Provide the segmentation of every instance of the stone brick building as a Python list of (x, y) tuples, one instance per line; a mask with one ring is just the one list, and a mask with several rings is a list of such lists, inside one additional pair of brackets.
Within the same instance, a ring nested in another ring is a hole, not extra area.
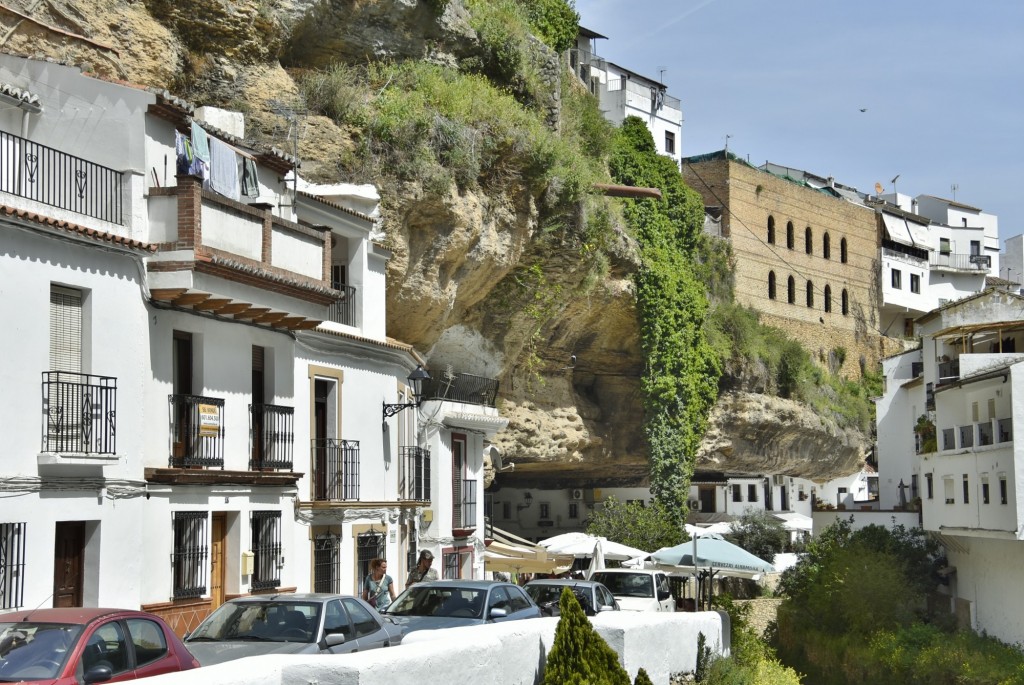
[(878, 284), (880, 244), (876, 210), (858, 203), (856, 191), (839, 185), (829, 178), (819, 188), (795, 171), (795, 177), (756, 168), (730, 154), (719, 152), (682, 160), (683, 179), (702, 196), (709, 213), (721, 215), (721, 236), (731, 242), (735, 258), (735, 300), (760, 312), (763, 323), (781, 328), (797, 339), (825, 366), (842, 363), (839, 372), (848, 377), (860, 376), (862, 369), (875, 369), (881, 357), (902, 348), (898, 342), (880, 335)]

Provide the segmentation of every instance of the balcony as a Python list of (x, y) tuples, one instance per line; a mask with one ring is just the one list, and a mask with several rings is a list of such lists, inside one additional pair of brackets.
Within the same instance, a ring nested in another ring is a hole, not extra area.
[(116, 224), (122, 224), (122, 173), (5, 132), (0, 131), (0, 193), (6, 193), (75, 213)]
[(974, 446), (974, 425), (966, 425), (964, 426), (960, 426), (958, 430), (961, 448), (968, 448)]
[(929, 258), (929, 267), (937, 269), (971, 272), (986, 272), (991, 266), (991, 259), (989, 255), (971, 254), (960, 254), (937, 252), (932, 252)]
[(453, 481), (453, 507), (452, 528), (454, 537), (464, 537), (469, 535), (475, 530), (477, 523), (476, 511), (477, 505), (477, 481), (473, 479), (463, 479)]
[(345, 501), (358, 500), (360, 496), (360, 483), (359, 476), (360, 454), (359, 442), (327, 438), (312, 440), (312, 484), (314, 501)]
[(459, 402), (490, 407), (494, 408), (499, 385), (498, 380), (460, 373), (454, 373), (449, 370), (439, 374), (440, 378), (425, 380), (423, 394), (424, 400), (433, 400)]
[(293, 424), (294, 408), (267, 404), (249, 404), (250, 422), (250, 470), (291, 470), (293, 466), (293, 447), (294, 435)]
[(337, 288), (344, 292), (344, 296), (330, 305), (328, 311), (328, 320), (340, 324), (354, 327), (358, 326), (356, 302), (356, 289), (352, 286), (341, 286)]
[(403, 471), (400, 478), (398, 498), (406, 500), (430, 501), (430, 453), (428, 449), (420, 447), (407, 447), (400, 448)]
[(187, 468), (224, 467), (224, 399), (182, 394), (169, 395), (172, 443), (170, 466), (174, 468)]
[(948, 361), (938, 364), (938, 371), (937, 386), (955, 382), (960, 379), (960, 364), (958, 359), (956, 360)]
[(1012, 419), (1007, 418), (1005, 419), (1000, 419), (996, 421), (998, 443), (1003, 443), (1013, 441), (1012, 424)]
[(116, 405), (117, 395), (116, 378), (63, 371), (50, 371), (42, 373), (42, 406), (46, 424), (42, 440), (42, 452), (65, 454), (114, 455), (116, 450)]

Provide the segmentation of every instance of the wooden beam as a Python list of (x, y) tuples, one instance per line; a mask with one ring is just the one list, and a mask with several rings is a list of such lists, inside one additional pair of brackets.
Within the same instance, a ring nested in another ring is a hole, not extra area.
[(212, 295), (206, 293), (192, 292), (183, 295), (175, 299), (173, 303), (178, 306), (188, 306), (198, 304), (204, 302), (212, 297)]
[(296, 325), (295, 328), (297, 330), (306, 330), (313, 329), (320, 325), (323, 321), (307, 319), (302, 322)]
[(661, 199), (662, 195), (661, 190), (657, 188), (636, 187), (610, 184), (596, 183), (592, 186), (597, 190), (601, 191), (604, 195), (612, 197), (643, 198), (650, 198)]
[(206, 311), (215, 311), (219, 312), (231, 304), (231, 299), (214, 299), (209, 299), (203, 302), (198, 303), (193, 306), (195, 310)]
[(295, 317), (285, 317), (271, 324), (276, 327), (291, 329), (295, 328), (297, 324), (305, 321), (305, 317), (297, 316)]
[(154, 300), (166, 302), (170, 302), (187, 292), (187, 288), (164, 288), (162, 289), (154, 289), (150, 291), (151, 297)]
[(217, 310), (217, 314), (222, 315), (234, 315), (249, 309), (252, 305), (248, 303), (234, 302), (221, 307)]
[(267, 324), (272, 324), (287, 316), (287, 312), (271, 312), (258, 317), (259, 318), (254, 319), (254, 323)]
[(237, 313), (234, 315), (236, 319), (254, 319), (263, 315), (269, 312), (270, 308), (256, 308), (252, 307), (244, 311)]

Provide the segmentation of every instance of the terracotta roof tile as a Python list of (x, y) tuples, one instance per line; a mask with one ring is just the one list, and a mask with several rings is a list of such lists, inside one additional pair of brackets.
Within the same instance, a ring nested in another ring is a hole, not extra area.
[(84, 226), (1, 204), (0, 205), (0, 218), (9, 217), (17, 218), (61, 231), (70, 234), (88, 238), (95, 241), (137, 250), (153, 252), (157, 249), (156, 245), (106, 232)]

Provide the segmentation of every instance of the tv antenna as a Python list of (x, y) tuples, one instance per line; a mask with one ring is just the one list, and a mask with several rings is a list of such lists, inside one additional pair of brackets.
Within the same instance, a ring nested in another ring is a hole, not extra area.
[(733, 136), (730, 134), (726, 134), (725, 137), (725, 150), (726, 156), (728, 155), (728, 151), (729, 139)]
[[(893, 186), (893, 191), (894, 195), (897, 194), (896, 186), (896, 182), (900, 176), (900, 174), (897, 174), (892, 180), (891, 178), (891, 183)], [(898, 207), (899, 202), (897, 197), (896, 203)]]
[(953, 201), (956, 201), (956, 194), (959, 188), (958, 184), (954, 182), (951, 186), (952, 197)]
[(659, 66), (658, 68), (659, 76), (659, 83), (664, 84), (664, 79), (663, 74), (667, 71), (667, 67), (663, 66)]
[(299, 151), (298, 147), (300, 136), (304, 136), (306, 120), (309, 111), (306, 107), (293, 104), (289, 104), (279, 100), (272, 99), (267, 102), (273, 113), (284, 119), (287, 129), (279, 123), (275, 125), (272, 134), (275, 138), (284, 135), (291, 145), (291, 153), (294, 158), (294, 167), (292, 171), (292, 189), (291, 204), (278, 203), (279, 208), (290, 206), (294, 207), (297, 194), (297, 184), (299, 161)]

